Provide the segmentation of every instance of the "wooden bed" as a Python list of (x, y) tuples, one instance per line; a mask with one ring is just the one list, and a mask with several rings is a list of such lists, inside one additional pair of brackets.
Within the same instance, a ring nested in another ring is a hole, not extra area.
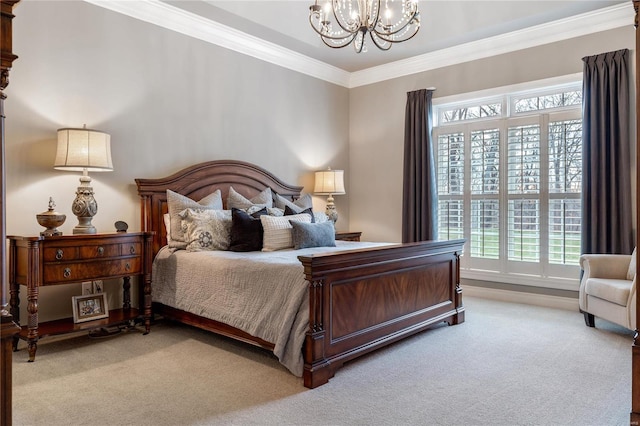
[[(437, 323), (459, 324), (464, 321), (464, 310), (459, 282), (459, 258), (465, 240), (453, 240), (391, 245), (383, 247), (298, 257), (302, 265), (301, 270), (309, 284), (309, 323), (303, 348), (304, 367), (303, 378), (305, 387), (314, 388), (326, 383), (344, 363), (366, 353), (419, 332)], [(252, 197), (267, 187), (282, 197), (299, 198), (302, 187), (288, 185), (260, 167), (244, 162), (229, 160), (221, 160), (198, 164), (164, 178), (154, 179), (136, 179), (142, 206), (142, 230), (155, 232), (153, 243), (154, 256), (167, 242), (163, 216), (167, 211), (166, 189), (199, 200), (220, 188), (225, 201), (230, 186), (247, 197)], [(154, 302), (154, 312), (168, 318), (272, 350), (273, 344), (250, 335), (234, 327)]]

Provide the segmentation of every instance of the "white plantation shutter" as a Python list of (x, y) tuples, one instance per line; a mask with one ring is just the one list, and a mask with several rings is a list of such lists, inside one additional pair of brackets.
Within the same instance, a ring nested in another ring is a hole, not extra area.
[[(439, 211), (438, 234), (440, 239), (466, 238), (467, 242), (461, 265), (466, 277), (481, 279), (495, 279), (513, 282), (508, 276), (517, 274), (519, 283), (574, 289), (579, 275), (581, 195), (582, 146), (581, 91), (577, 85), (568, 89), (550, 89), (541, 94), (503, 95), (501, 107), (495, 98), (475, 105), (467, 102), (461, 106), (436, 106), (435, 110), (439, 120), (434, 132), (438, 142), (437, 149), (438, 207)], [(554, 284), (548, 277), (557, 278), (561, 284)]]
[(464, 166), (464, 136), (461, 132), (452, 134), (443, 135), (438, 138), (437, 172), (438, 192), (438, 238), (443, 240), (463, 238), (464, 232), (464, 220), (463, 197), (465, 171)]
[(581, 120), (564, 120), (549, 122), (549, 262), (555, 264), (575, 264), (579, 261), (581, 230), (581, 218), (582, 162), (582, 125)]

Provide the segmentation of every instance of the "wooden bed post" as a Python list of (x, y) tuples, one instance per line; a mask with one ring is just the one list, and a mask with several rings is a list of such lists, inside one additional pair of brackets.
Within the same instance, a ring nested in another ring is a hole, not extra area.
[[(638, 173), (638, 165), (640, 165), (640, 150), (638, 144), (638, 140), (640, 133), (640, 117), (638, 113), (640, 109), (640, 79), (638, 74), (640, 71), (640, 59), (638, 55), (638, 49), (640, 46), (640, 29), (638, 29), (640, 0), (633, 0), (633, 4), (635, 12), (634, 24), (635, 28), (635, 44), (636, 48), (635, 57), (635, 62), (636, 106), (636, 245), (640, 240), (640, 173)], [(636, 326), (632, 348), (632, 405), (630, 417), (630, 425), (636, 425), (640, 424), (640, 338), (638, 330), (640, 323), (640, 298), (636, 296)], [(636, 258), (636, 269), (640, 271), (640, 257)]]
[(12, 346), (13, 336), (19, 331), (19, 327), (14, 323), (11, 315), (7, 310), (7, 297), (8, 293), (6, 277), (6, 207), (5, 200), (6, 196), (5, 175), (5, 128), (4, 101), (6, 97), (4, 91), (9, 82), (9, 72), (13, 62), (18, 57), (12, 53), (12, 20), (14, 16), (11, 11), (20, 0), (0, 0), (0, 139), (1, 143), (0, 152), (0, 208), (1, 212), (0, 223), (0, 260), (1, 264), (0, 277), (1, 288), (0, 321), (0, 413), (0, 426), (11, 425), (12, 421)]

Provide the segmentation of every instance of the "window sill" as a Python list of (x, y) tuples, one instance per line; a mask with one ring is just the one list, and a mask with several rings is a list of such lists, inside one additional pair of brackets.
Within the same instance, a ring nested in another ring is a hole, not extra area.
[(543, 277), (538, 275), (518, 274), (511, 273), (509, 274), (483, 270), (465, 268), (461, 268), (461, 279), (466, 279), (510, 284), (555, 289), (561, 290), (578, 291), (580, 282), (579, 277), (574, 278), (552, 277)]

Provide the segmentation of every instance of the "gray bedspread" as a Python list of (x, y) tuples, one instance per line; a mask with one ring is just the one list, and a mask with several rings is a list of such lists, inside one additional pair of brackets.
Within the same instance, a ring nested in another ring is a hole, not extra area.
[(297, 376), (302, 376), (303, 368), (302, 348), (308, 324), (309, 310), (307, 284), (304, 278), (303, 268), (296, 256), (377, 246), (383, 244), (336, 241), (337, 247), (310, 248), (299, 250), (290, 249), (271, 252), (255, 252), (239, 253), (227, 251), (188, 252), (165, 247), (161, 249), (153, 263), (153, 300), (169, 306), (230, 325), (274, 344), (274, 353), (282, 364)]

